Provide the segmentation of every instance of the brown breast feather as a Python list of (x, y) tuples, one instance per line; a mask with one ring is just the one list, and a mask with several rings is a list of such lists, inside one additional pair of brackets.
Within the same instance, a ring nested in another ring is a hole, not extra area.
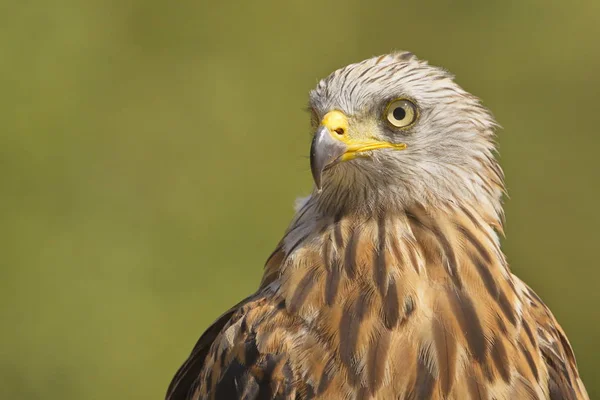
[(497, 239), (484, 215), (471, 208), (433, 211), (415, 207), (402, 213), (371, 218), (346, 216), (311, 224), (312, 213), (302, 210), (266, 264), (264, 276), (259, 291), (223, 315), (201, 338), (186, 363), (180, 368), (169, 389), (166, 399), (457, 399), (588, 399), (579, 377), (573, 353), (564, 333), (548, 309), (532, 290), (511, 274), (498, 245)]

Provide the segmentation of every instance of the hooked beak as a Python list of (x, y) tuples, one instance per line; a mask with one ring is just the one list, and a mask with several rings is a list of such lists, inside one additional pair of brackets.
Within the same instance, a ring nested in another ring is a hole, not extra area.
[(321, 125), (315, 134), (311, 144), (310, 161), (313, 179), (318, 190), (322, 189), (321, 182), (323, 171), (335, 162), (340, 160), (347, 150), (347, 145), (341, 141), (335, 140), (330, 133), (328, 127)]
[(353, 159), (361, 155), (360, 153), (378, 149), (389, 148), (398, 150), (402, 150), (406, 148), (406, 144), (402, 143), (393, 143), (377, 140), (367, 135), (361, 134), (355, 135), (361, 137), (353, 138), (349, 135), (349, 125), (347, 117), (341, 111), (331, 111), (325, 115), (312, 140), (310, 156), (311, 170), (316, 187), (320, 191), (322, 187), (322, 176), (324, 171), (328, 168), (340, 162)]

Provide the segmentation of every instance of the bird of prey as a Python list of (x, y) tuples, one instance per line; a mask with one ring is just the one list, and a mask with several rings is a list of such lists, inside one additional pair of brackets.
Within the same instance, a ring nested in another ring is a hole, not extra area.
[(167, 400), (278, 399), (446, 399), (451, 400), (588, 399), (567, 337), (546, 305), (524, 282), (511, 273), (499, 242), (503, 224), (504, 175), (495, 157), (495, 120), (478, 99), (461, 88), (446, 70), (435, 67), (407, 52), (398, 52), (351, 64), (332, 73), (309, 92), (314, 132), (309, 158), (315, 186), (310, 196), (298, 202), (296, 213), (285, 234), (267, 261), (259, 289), (223, 314), (206, 330), (171, 382), (166, 396)]

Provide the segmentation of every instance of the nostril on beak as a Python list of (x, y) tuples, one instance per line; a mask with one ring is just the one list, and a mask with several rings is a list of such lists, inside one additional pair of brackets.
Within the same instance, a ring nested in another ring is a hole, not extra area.
[(334, 129), (334, 133), (335, 131), (339, 136), (340, 134), (340, 136), (345, 134), (345, 129), (341, 127)]

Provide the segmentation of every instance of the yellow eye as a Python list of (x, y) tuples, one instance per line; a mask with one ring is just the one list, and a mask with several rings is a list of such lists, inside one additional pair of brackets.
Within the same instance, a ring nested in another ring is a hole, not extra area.
[(414, 123), (418, 116), (417, 109), (414, 103), (408, 100), (403, 99), (399, 99), (391, 102), (387, 107), (385, 115), (388, 122), (393, 126), (397, 128), (404, 128)]

